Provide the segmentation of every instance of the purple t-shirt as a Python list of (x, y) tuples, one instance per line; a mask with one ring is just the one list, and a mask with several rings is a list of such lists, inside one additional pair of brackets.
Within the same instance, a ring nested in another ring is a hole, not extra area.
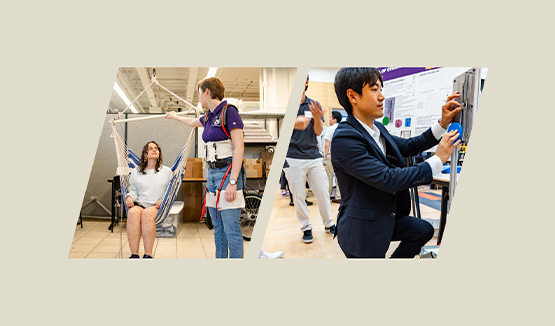
[[(200, 117), (200, 121), (204, 127), (204, 130), (202, 136), (203, 141), (206, 142), (227, 140), (228, 138), (223, 129), (220, 121), (223, 107), (227, 104), (227, 101), (222, 101), (216, 108), (213, 112), (208, 111), (207, 115), (208, 115), (206, 123), (205, 122), (205, 116)], [(241, 118), (236, 108), (232, 106), (228, 106), (227, 111), (227, 118), (226, 129), (229, 135), (232, 129), (238, 128), (243, 129), (243, 123)]]

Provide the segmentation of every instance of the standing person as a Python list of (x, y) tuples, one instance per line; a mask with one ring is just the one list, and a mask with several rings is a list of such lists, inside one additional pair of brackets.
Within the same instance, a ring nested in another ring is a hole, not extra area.
[(284, 173), (283, 168), (281, 173), (280, 180), (280, 187), (282, 194), (282, 196), (286, 196), (289, 195), (289, 192), (287, 188), (287, 180)]
[(162, 165), (162, 151), (156, 142), (150, 140), (143, 148), (140, 161), (139, 166), (132, 170), (129, 181), (130, 185), (128, 191), (125, 201), (128, 208), (127, 224), (126, 226), (129, 245), (131, 253), (130, 258), (139, 258), (139, 248), (141, 235), (143, 239), (144, 251), (144, 258), (153, 258), (153, 250), (156, 233), (155, 219), (163, 200), (163, 197), (171, 180), (173, 173), (169, 167)]
[(328, 180), (324, 169), (322, 156), (319, 151), (317, 137), (323, 132), (323, 112), (319, 103), (308, 98), (305, 94), (308, 87), (309, 80), (307, 75), (305, 86), (290, 142), (286, 158), (290, 168), (285, 171), (294, 204), (296, 215), (301, 224), (302, 238), (303, 242), (308, 243), (313, 242), (312, 227), (310, 223), (307, 205), (305, 198), (307, 181), (318, 202), (319, 210), (326, 232), (335, 235), (335, 225), (331, 215), (331, 206), (328, 191)]
[[(347, 258), (384, 258), (391, 241), (402, 241), (390, 258), (414, 258), (425, 244), (433, 237), (434, 229), (428, 222), (408, 215), (411, 210), (409, 188), (430, 183), (434, 175), (441, 172), (443, 165), (460, 142), (456, 131), (445, 133), (454, 116), (461, 112), (460, 104), (453, 99), (459, 97), (458, 93), (451, 94), (443, 105), (441, 119), (419, 136), (405, 139), (391, 135), (383, 125), (375, 120), (383, 117), (384, 102), (385, 98), (382, 92), (383, 78), (376, 68), (341, 68), (335, 77), (335, 91), (339, 101), (348, 114), (347, 120), (338, 126), (332, 140), (332, 162), (342, 196), (338, 214), (337, 236), (340, 246)], [(435, 155), (423, 162), (407, 168), (403, 157), (413, 156), (438, 144)]]
[[(242, 190), (245, 182), (245, 174), (242, 168), (242, 162), (244, 149), (243, 130), (243, 123), (237, 109), (223, 101), (225, 88), (221, 80), (216, 77), (211, 77), (200, 81), (197, 87), (199, 92), (199, 101), (203, 109), (208, 109), (205, 115), (199, 118), (178, 117), (173, 111), (168, 112), (166, 118), (176, 120), (190, 127), (205, 127), (202, 136), (206, 149), (206, 158), (208, 169), (206, 203), (214, 225), (214, 237), (216, 248), (216, 258), (243, 258), (243, 239), (240, 224), (240, 217), (241, 209), (245, 204)], [(223, 112), (226, 116), (224, 124)], [(222, 197), (219, 192), (223, 192)]]
[[(333, 179), (334, 173), (333, 166), (331, 162), (331, 156), (330, 152), (331, 142), (333, 135), (337, 127), (342, 120), (342, 116), (340, 112), (336, 111), (332, 111), (329, 122), (330, 122), (330, 127), (326, 130), (324, 138), (325, 140), (325, 150), (324, 152), (326, 160), (326, 171), (328, 178), (329, 187), (328, 187), (330, 198), (332, 194), (333, 188)], [(338, 204), (341, 198), (340, 193), (339, 187), (336, 187), (335, 198), (331, 201)]]
[[(289, 185), (288, 184), (286, 175), (287, 175), (289, 167), (287, 160), (285, 160), (284, 163), (282, 170), (282, 177), (284, 178), (284, 182), (282, 179), (282, 187), (289, 189)], [(290, 197), (290, 201), (289, 206), (294, 206), (293, 197), (291, 194), (291, 191), (288, 191), (289, 197)], [(313, 202), (311, 202), (305, 199), (305, 202), (307, 206), (309, 206), (313, 205)]]

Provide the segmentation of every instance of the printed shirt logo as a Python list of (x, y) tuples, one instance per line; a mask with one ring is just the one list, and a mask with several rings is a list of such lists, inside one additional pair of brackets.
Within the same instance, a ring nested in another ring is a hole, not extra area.
[(220, 126), (220, 117), (217, 117), (214, 121), (214, 126)]

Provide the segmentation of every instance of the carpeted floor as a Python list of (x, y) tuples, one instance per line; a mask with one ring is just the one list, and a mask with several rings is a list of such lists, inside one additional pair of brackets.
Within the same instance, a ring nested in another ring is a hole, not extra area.
[(437, 210), (441, 210), (441, 195), (435, 193), (427, 192), (423, 192), (419, 191), (419, 200), (420, 204), (425, 205), (432, 208)]

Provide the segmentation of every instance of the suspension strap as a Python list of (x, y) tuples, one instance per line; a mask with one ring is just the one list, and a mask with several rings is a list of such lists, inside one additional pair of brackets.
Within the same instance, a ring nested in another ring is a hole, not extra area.
[(228, 139), (231, 138), (231, 137), (227, 131), (225, 125), (226, 127), (227, 121), (227, 107), (231, 105), (230, 103), (226, 104), (222, 110), (221, 118), (220, 119), (222, 127), (222, 128)]
[(208, 120), (208, 116), (210, 112), (210, 110), (209, 110), (204, 114), (203, 118), (204, 116), (204, 124), (205, 126)]
[(215, 206), (216, 213), (216, 217), (217, 219), (217, 215), (219, 199), (221, 191), (221, 190), (229, 172), (230, 172), (232, 165), (232, 163), (231, 162), (223, 178), (219, 188), (218, 187), (218, 192), (216, 202), (216, 208)]
[(208, 194), (208, 190), (209, 189), (205, 188), (205, 195), (202, 208), (200, 219), (199, 221), (202, 221), (202, 219), (206, 211), (206, 197)]
[[(229, 140), (231, 137), (229, 133), (226, 128), (227, 122), (227, 109), (229, 106), (236, 107), (228, 102), (222, 109), (220, 118), (222, 129), (228, 138)], [(208, 116), (210, 112), (209, 110), (204, 116), (204, 124), (206, 125), (207, 122), (209, 117)]]
[[(215, 208), (216, 212), (216, 218), (217, 220), (217, 215), (219, 199), (222, 187), (228, 175), (231, 170), (232, 165), (231, 162), (223, 178), (219, 188), (217, 190), (217, 196)], [(209, 189), (205, 188), (205, 195), (202, 210), (200, 220), (202, 220), (202, 218), (204, 215), (206, 211), (206, 197), (208, 194), (208, 190)]]

